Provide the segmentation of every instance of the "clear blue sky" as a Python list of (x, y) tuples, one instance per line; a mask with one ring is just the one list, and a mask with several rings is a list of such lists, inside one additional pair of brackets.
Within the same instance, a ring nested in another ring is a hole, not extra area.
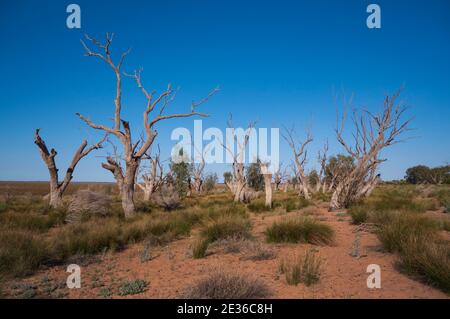
[[(383, 95), (405, 85), (403, 98), (412, 108), (409, 114), (415, 116), (413, 135), (418, 137), (403, 144), (396, 145), (385, 153), (389, 160), (380, 170), (384, 179), (402, 178), (405, 168), (417, 164), (440, 165), (450, 161), (450, 1), (436, 1), (223, 1), (214, 0), (178, 1), (73, 1), (82, 7), (82, 30), (69, 29), (65, 26), (67, 1), (20, 1), (2, 0), (0, 7), (1, 68), (0, 87), (0, 133), (1, 139), (0, 180), (48, 180), (48, 173), (33, 142), (34, 129), (39, 127), (48, 145), (56, 148), (59, 153), (57, 161), (61, 171), (65, 170), (74, 150), (85, 136), (93, 142), (98, 136), (75, 116), (75, 111), (90, 116), (96, 121), (108, 124), (113, 113), (114, 78), (110, 69), (92, 58), (85, 58), (79, 41), (85, 32), (100, 38), (107, 32), (115, 32), (113, 53), (119, 53), (130, 46), (134, 49), (124, 65), (124, 70), (131, 71), (140, 66), (144, 67), (143, 80), (148, 88), (162, 90), (168, 82), (181, 89), (172, 110), (188, 110), (191, 99), (201, 97), (218, 84), (222, 90), (204, 107), (212, 116), (203, 125), (225, 128), (227, 113), (233, 113), (237, 125), (243, 126), (250, 120), (258, 120), (258, 127), (278, 127), (295, 123), (300, 132), (310, 126), (316, 140), (309, 153), (314, 156), (327, 137), (333, 153), (341, 151), (334, 139), (335, 110), (333, 103), (333, 87), (355, 93), (355, 105), (374, 109), (381, 106)], [(130, 80), (126, 80), (124, 86), (124, 118), (129, 120), (138, 133), (141, 128), (141, 115), (145, 102)], [(74, 180), (111, 181), (110, 173), (99, 167), (104, 152), (98, 152), (81, 161)], [(170, 139), (170, 131), (177, 126), (192, 127), (192, 120), (176, 120), (159, 126), (158, 141), (166, 157), (173, 143)], [(366, 6), (372, 2), (379, 3), (382, 11), (382, 29), (372, 31), (366, 27)], [(281, 158), (284, 163), (290, 162), (290, 151), (282, 141)], [(223, 165), (209, 168), (220, 173), (229, 167)]]

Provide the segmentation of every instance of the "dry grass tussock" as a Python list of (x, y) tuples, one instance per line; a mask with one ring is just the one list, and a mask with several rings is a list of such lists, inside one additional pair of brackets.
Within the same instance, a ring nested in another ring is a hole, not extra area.
[(308, 250), (305, 254), (301, 255), (297, 255), (287, 259), (282, 260), (279, 266), (279, 272), (285, 275), (286, 281), (289, 285), (298, 285), (299, 283), (303, 283), (308, 286), (317, 283), (320, 279), (321, 274), (322, 270), (323, 260), (319, 257), (316, 254), (313, 250)]
[(269, 297), (271, 293), (269, 288), (258, 278), (251, 274), (230, 272), (221, 270), (223, 271), (216, 271), (206, 277), (199, 280), (190, 287), (186, 289), (180, 298), (195, 299), (247, 299), (264, 298)]

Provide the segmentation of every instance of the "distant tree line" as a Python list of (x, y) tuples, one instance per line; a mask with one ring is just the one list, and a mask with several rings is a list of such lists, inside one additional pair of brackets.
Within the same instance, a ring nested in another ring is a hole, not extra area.
[(419, 165), (408, 168), (406, 171), (405, 182), (413, 184), (450, 184), (450, 165), (447, 165), (435, 167), (430, 167), (423, 165)]

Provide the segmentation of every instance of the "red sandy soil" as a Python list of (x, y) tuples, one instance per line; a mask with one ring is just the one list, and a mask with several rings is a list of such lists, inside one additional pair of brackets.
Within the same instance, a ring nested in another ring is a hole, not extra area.
[[(190, 244), (195, 236), (175, 241), (164, 247), (152, 248), (153, 260), (141, 262), (140, 254), (143, 249), (143, 244), (130, 245), (125, 251), (104, 254), (100, 261), (81, 267), (82, 287), (78, 289), (61, 288), (65, 297), (72, 298), (100, 298), (100, 287), (110, 287), (114, 293), (113, 298), (118, 298), (118, 287), (126, 280), (143, 279), (149, 283), (146, 292), (125, 298), (176, 298), (194, 282), (217, 268), (256, 275), (272, 289), (272, 298), (450, 298), (445, 293), (426, 284), (400, 273), (395, 267), (396, 256), (382, 251), (378, 240), (374, 234), (361, 230), (360, 251), (361, 258), (355, 258), (350, 255), (357, 231), (357, 227), (350, 224), (350, 217), (328, 212), (322, 207), (318, 207), (315, 217), (331, 226), (336, 231), (335, 246), (314, 246), (306, 244), (268, 244), (276, 253), (276, 259), (258, 261), (242, 260), (240, 252), (235, 254), (220, 252), (213, 253), (202, 259), (192, 259), (188, 254)], [(319, 254), (325, 261), (320, 282), (309, 287), (302, 284), (291, 286), (286, 283), (284, 276), (278, 273), (278, 267), (281, 259), (294, 254), (302, 253), (312, 247), (316, 248)], [(64, 283), (68, 275), (64, 266), (56, 266), (39, 272), (21, 281), (39, 286), (47, 278), (55, 282)], [(252, 232), (258, 241), (264, 242), (264, 229), (274, 221), (285, 216), (299, 214), (297, 211), (288, 214), (278, 215), (251, 214)], [(381, 289), (369, 289), (366, 284), (367, 276), (366, 269), (369, 264), (378, 264), (381, 268)]]

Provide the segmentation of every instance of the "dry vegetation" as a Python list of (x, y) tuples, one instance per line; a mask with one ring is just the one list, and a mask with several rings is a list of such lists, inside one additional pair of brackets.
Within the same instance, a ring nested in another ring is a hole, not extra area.
[(270, 296), (270, 290), (261, 280), (250, 274), (238, 273), (233, 273), (221, 271), (217, 271), (194, 283), (181, 297), (191, 299), (245, 299), (264, 298)]
[[(106, 252), (117, 252), (138, 242), (144, 242), (144, 250), (140, 256), (141, 262), (153, 262), (152, 249), (165, 246), (180, 238), (189, 238), (191, 258), (208, 259), (210, 254), (237, 254), (241, 260), (262, 263), (275, 259), (288, 285), (309, 285), (317, 283), (326, 269), (323, 258), (311, 249), (287, 259), (277, 255), (277, 245), (289, 243), (295, 247), (333, 245), (336, 240), (334, 228), (316, 212), (323, 199), (313, 198), (309, 201), (302, 200), (294, 193), (276, 192), (272, 209), (255, 209), (258, 205), (235, 203), (231, 195), (218, 189), (210, 194), (192, 196), (183, 199), (178, 207), (169, 211), (157, 205), (137, 200), (138, 214), (132, 218), (124, 218), (120, 200), (109, 185), (91, 186), (89, 191), (74, 191), (81, 186), (75, 184), (67, 197), (65, 209), (54, 209), (49, 207), (39, 194), (46, 193), (39, 187), (46, 188), (45, 184), (26, 183), (9, 188), (9, 193), (3, 192), (0, 208), (0, 276), (5, 284), (47, 269), (74, 261), (79, 262)], [(349, 210), (349, 222), (375, 233), (385, 251), (396, 255), (398, 270), (414, 279), (433, 285), (448, 293), (450, 289), (450, 255), (448, 215), (445, 211), (445, 204), (449, 201), (450, 189), (446, 186), (427, 187), (404, 185), (380, 185), (369, 198), (352, 206)], [(191, 298), (225, 298), (264, 297), (270, 296), (270, 291), (265, 282), (246, 276), (238, 270), (234, 273), (213, 273), (197, 281), (185, 291), (183, 296)], [(100, 295), (111, 296), (139, 295), (147, 291), (147, 278), (134, 278), (113, 291), (103, 286)], [(257, 217), (262, 221), (268, 219), (259, 236), (254, 234), (252, 220)], [(66, 222), (70, 207), (74, 208), (74, 202), (82, 217), (71, 223)], [(102, 205), (98, 207), (87, 200), (98, 197)], [(79, 203), (80, 198), (85, 198), (87, 202)], [(10, 285), (3, 290), (10, 293)]]

